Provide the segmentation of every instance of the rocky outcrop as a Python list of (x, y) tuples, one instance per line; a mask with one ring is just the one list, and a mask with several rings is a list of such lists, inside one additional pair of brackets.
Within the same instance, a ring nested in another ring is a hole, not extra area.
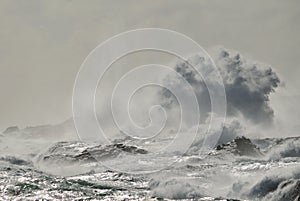
[(220, 145), (217, 146), (216, 150), (219, 151), (223, 150), (228, 151), (236, 155), (244, 156), (250, 156), (255, 157), (262, 156), (262, 154), (257, 146), (252, 143), (250, 139), (247, 138), (242, 136), (243, 137), (238, 137), (236, 138), (232, 141), (228, 143)]

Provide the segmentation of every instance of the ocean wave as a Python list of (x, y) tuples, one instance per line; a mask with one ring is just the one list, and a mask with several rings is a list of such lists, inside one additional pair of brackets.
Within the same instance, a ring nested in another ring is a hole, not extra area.
[(156, 180), (152, 180), (149, 185), (152, 190), (151, 193), (152, 196), (160, 198), (179, 199), (193, 199), (206, 197), (207, 196), (199, 192), (201, 192), (201, 188), (197, 185), (193, 185), (188, 181), (183, 179), (177, 178), (164, 178), (166, 179), (160, 181)]
[(298, 138), (290, 139), (290, 138), (281, 141), (274, 145), (269, 149), (268, 154), (270, 160), (279, 160), (283, 158), (294, 157), (300, 157), (300, 141)]

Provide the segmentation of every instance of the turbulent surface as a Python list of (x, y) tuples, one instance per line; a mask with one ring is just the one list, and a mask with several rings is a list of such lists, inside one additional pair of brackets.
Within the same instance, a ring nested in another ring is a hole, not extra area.
[[(21, 129), (17, 127), (10, 127), (0, 135), (0, 200), (153, 200), (171, 199), (176, 200), (186, 199), (197, 200), (235, 200), (296, 201), (300, 200), (300, 137), (295, 137), (276, 139), (272, 138), (260, 139), (249, 139), (241, 135), (247, 135), (243, 128), (250, 129), (252, 125), (259, 126), (272, 126), (274, 115), (269, 99), (270, 95), (278, 86), (280, 81), (276, 73), (269, 67), (249, 60), (236, 53), (232, 53), (226, 50), (220, 50), (215, 59), (217, 65), (224, 80), (224, 86), (226, 91), (228, 119), (221, 129), (222, 134), (215, 148), (203, 154), (201, 147), (205, 133), (201, 133), (195, 139), (189, 150), (185, 153), (174, 152), (161, 149), (173, 142), (173, 129), (178, 127), (176, 121), (169, 122), (168, 127), (160, 137), (149, 140), (138, 141), (129, 137), (124, 139), (120, 138), (118, 132), (114, 137), (111, 144), (87, 143), (76, 141), (77, 137), (72, 119), (55, 126), (48, 125)], [(174, 67), (195, 89), (201, 113), (200, 130), (206, 130), (206, 122), (211, 110), (208, 91), (202, 79), (184, 62), (180, 62)], [(168, 92), (164, 90), (158, 93), (160, 102), (173, 117), (177, 115), (178, 104)], [(208, 70), (211, 64), (206, 58), (199, 56), (191, 58), (189, 62), (202, 68)], [(186, 91), (175, 78), (167, 77), (165, 82)], [(150, 169), (147, 174), (137, 174), (149, 167), (154, 167), (162, 170), (154, 172)], [(208, 77), (208, 82), (215, 82), (214, 77)], [(176, 146), (181, 146), (181, 142), (177, 142)], [(169, 164), (174, 160), (178, 162)], [(117, 170), (123, 169), (123, 173)]]
[[(121, 160), (126, 161), (126, 157), (136, 155), (148, 155), (147, 150), (131, 145), (118, 143), (104, 146), (87, 144), (75, 141), (63, 142), (55, 142), (46, 148), (43, 144), (39, 149), (28, 149), (40, 151), (37, 153), (29, 153), (0, 156), (0, 196), (2, 200), (22, 199), (84, 200), (94, 199), (99, 200), (156, 200), (160, 198), (179, 200), (180, 199), (221, 200), (227, 198), (242, 200), (299, 200), (300, 188), (300, 155), (299, 148), (300, 138), (272, 139), (256, 139), (251, 140), (244, 137), (237, 137), (233, 141), (220, 145), (209, 153), (205, 158), (194, 152), (185, 155), (176, 163), (155, 174), (137, 175), (115, 172), (107, 169), (93, 159), (93, 155), (100, 155), (102, 160)], [(6, 142), (9, 138), (1, 137), (2, 144)], [(3, 153), (6, 147), (1, 147)], [(138, 160), (135, 166), (139, 166)]]

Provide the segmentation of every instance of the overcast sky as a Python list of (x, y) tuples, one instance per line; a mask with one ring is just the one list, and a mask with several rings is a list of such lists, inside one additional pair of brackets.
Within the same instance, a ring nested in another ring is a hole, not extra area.
[[(185, 34), (195, 40), (206, 49), (216, 46), (221, 46), (238, 51), (252, 59), (272, 65), (286, 83), (287, 90), (272, 104), (279, 105), (285, 100), (285, 105), (293, 105), (299, 111), (297, 104), (300, 100), (298, 89), (300, 85), (299, 73), (300, 45), (300, 1), (296, 0), (252, 1), (233, 0), (217, 1), (192, 1), (162, 0), (140, 1), (142, 0), (98, 1), (53, 0), (47, 1), (21, 0), (1, 0), (0, 5), (0, 90), (1, 94), (0, 105), (0, 130), (12, 125), (17, 125), (21, 127), (52, 123), (60, 123), (71, 116), (71, 98), (74, 80), (81, 64), (90, 51), (107, 38), (124, 31), (140, 28), (151, 27), (157, 27), (171, 29)], [(286, 109), (278, 108), (295, 114), (291, 108)], [(296, 118), (300, 112), (296, 113), (292, 118)]]

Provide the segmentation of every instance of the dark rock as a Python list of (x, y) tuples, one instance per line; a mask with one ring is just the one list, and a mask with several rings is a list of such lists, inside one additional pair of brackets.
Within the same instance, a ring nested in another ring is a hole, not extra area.
[(217, 152), (218, 151), (224, 150), (229, 151), (236, 155), (244, 156), (251, 156), (255, 157), (262, 156), (262, 154), (257, 146), (252, 143), (250, 139), (247, 138), (242, 136), (243, 137), (238, 137), (236, 138), (232, 141), (226, 144), (218, 145), (216, 148)]

